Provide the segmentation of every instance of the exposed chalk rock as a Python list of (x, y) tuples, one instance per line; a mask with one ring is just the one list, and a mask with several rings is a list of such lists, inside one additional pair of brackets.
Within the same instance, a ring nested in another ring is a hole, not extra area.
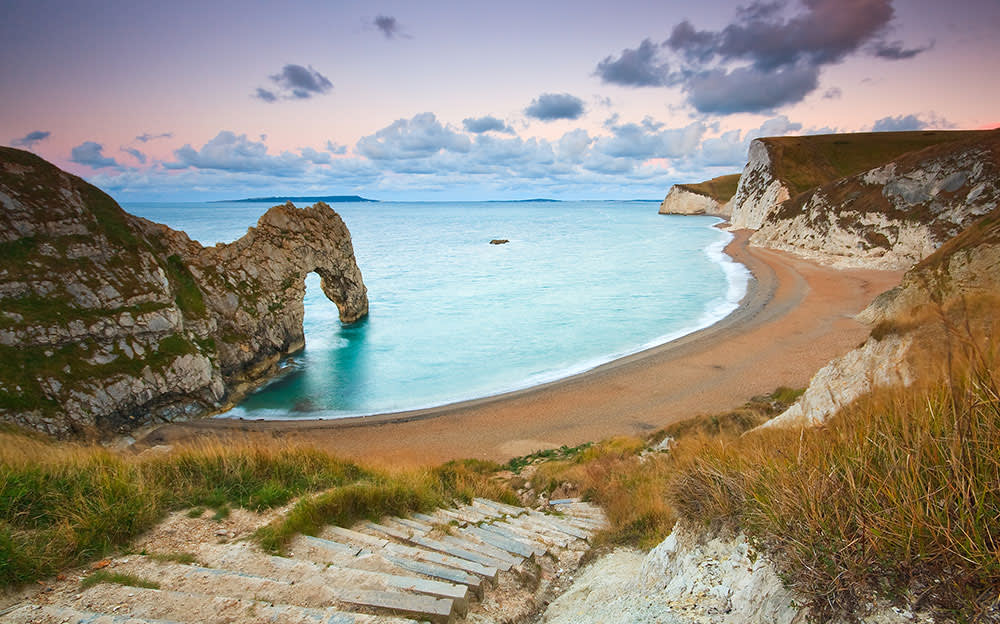
[(0, 419), (61, 436), (126, 431), (146, 423), (194, 417), (220, 409), (266, 378), (280, 358), (302, 347), (304, 279), (310, 271), (320, 274), (325, 295), (338, 306), (342, 322), (354, 322), (367, 314), (369, 302), (345, 224), (326, 203), (299, 210), (290, 203), (270, 209), (244, 237), (230, 244), (203, 247), (179, 231), (127, 214), (107, 194), (30, 153), (8, 147), (0, 152), (0, 308)]

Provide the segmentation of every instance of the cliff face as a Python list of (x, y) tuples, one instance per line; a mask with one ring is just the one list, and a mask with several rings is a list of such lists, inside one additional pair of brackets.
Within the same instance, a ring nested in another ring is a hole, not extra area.
[(733, 228), (758, 229), (767, 222), (770, 215), (785, 201), (834, 181), (866, 172), (891, 162), (904, 155), (933, 146), (980, 138), (989, 133), (980, 131), (921, 131), (917, 132), (863, 133), (762, 138), (751, 142), (748, 162), (740, 179), (738, 189), (733, 201)]
[(748, 161), (740, 178), (736, 193), (732, 200), (731, 222), (734, 229), (758, 229), (775, 207), (790, 197), (790, 192), (787, 186), (780, 178), (775, 170), (768, 144), (758, 138), (750, 143)]
[(996, 310), (1000, 302), (1000, 207), (967, 228), (905, 274), (900, 286), (879, 296), (859, 317), (875, 326), (872, 334), (862, 346), (832, 361), (814, 376), (802, 397), (788, 410), (763, 426), (806, 426), (820, 424), (839, 409), (864, 393), (879, 387), (910, 384), (922, 377), (945, 373), (936, 369), (953, 356), (962, 356), (952, 351), (965, 340), (973, 344), (985, 344), (988, 336), (996, 330)]
[(732, 213), (732, 200), (740, 174), (726, 175), (696, 184), (679, 184), (672, 186), (659, 209), (659, 214), (700, 215), (710, 215), (729, 219)]
[(323, 291), (339, 308), (342, 321), (351, 323), (367, 314), (367, 294), (354, 258), (349, 233), (338, 215), (323, 203), (301, 210), (290, 204), (271, 208), (243, 238), (231, 244), (205, 248), (182, 233), (127, 214), (105, 193), (27, 152), (0, 147), (0, 392), (0, 419), (61, 436), (122, 432), (143, 424), (196, 416), (215, 410), (236, 399), (270, 372), (280, 358), (304, 345), (302, 323), (305, 274), (314, 271), (323, 278)]
[(905, 269), (919, 262), (977, 218), (991, 211), (1000, 201), (1000, 131), (979, 138), (927, 148), (866, 172), (834, 181), (797, 196), (772, 210), (751, 239), (752, 244), (790, 251), (834, 265), (889, 269)]
[(728, 216), (725, 206), (710, 197), (694, 193), (679, 186), (673, 186), (661, 204), (659, 210), (659, 214), (700, 215)]

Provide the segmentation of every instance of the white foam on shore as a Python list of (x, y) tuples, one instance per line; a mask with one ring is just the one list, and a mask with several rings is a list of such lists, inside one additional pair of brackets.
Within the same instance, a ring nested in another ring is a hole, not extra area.
[(721, 267), (726, 277), (727, 285), (725, 294), (709, 301), (701, 315), (691, 325), (658, 337), (631, 349), (584, 361), (569, 367), (528, 376), (516, 384), (486, 393), (473, 393), (426, 404), (399, 406), (390, 406), (374, 411), (321, 410), (306, 412), (298, 412), (285, 409), (256, 409), (250, 412), (239, 406), (215, 417), (249, 420), (320, 420), (370, 416), (435, 408), (480, 399), (494, 397), (554, 382), (587, 372), (609, 363), (668, 343), (718, 323), (735, 311), (746, 294), (751, 274), (745, 265), (737, 262), (724, 251), (735, 235), (714, 227), (721, 219), (706, 227), (715, 229), (724, 235), (722, 239), (708, 245), (704, 250), (705, 255), (713, 262)]

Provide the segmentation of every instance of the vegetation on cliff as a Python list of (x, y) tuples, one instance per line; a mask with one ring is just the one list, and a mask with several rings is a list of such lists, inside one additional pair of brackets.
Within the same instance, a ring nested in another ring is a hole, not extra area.
[(741, 174), (731, 174), (713, 178), (709, 180), (694, 184), (677, 184), (676, 186), (684, 190), (711, 198), (721, 204), (725, 204), (735, 195), (739, 180)]
[(857, 133), (760, 138), (768, 147), (774, 176), (788, 186), (793, 196), (838, 179), (864, 172), (894, 160), (902, 155), (936, 145), (962, 140), (974, 139), (984, 135), (987, 131), (913, 131), (905, 132)]
[(0, 213), (0, 419), (62, 437), (118, 434), (151, 422), (189, 418), (219, 409), (267, 376), (278, 359), (303, 346), (302, 318), (305, 275), (313, 271), (321, 275), (324, 292), (339, 308), (343, 322), (354, 322), (367, 313), (367, 296), (346, 226), (334, 211), (323, 203), (301, 210), (290, 204), (272, 207), (244, 237), (230, 244), (204, 247), (180, 232), (127, 214), (104, 192), (28, 152), (0, 147), (0, 194), (5, 208)]

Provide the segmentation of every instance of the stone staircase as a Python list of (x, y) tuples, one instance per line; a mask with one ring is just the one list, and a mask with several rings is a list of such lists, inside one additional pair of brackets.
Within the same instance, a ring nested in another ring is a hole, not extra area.
[(191, 550), (196, 563), (180, 564), (139, 554), (114, 558), (105, 568), (108, 572), (156, 582), (161, 589), (148, 589), (115, 583), (101, 583), (82, 591), (77, 583), (68, 581), (40, 592), (0, 614), (0, 622), (128, 624), (179, 622), (230, 623), (241, 622), (355, 624), (383, 624), (420, 621), (444, 624), (458, 621), (499, 622), (519, 620), (544, 604), (578, 563), (592, 534), (606, 525), (603, 513), (596, 507), (574, 500), (552, 501), (546, 513), (477, 498), (470, 504), (404, 518), (385, 518), (378, 523), (362, 522), (350, 529), (328, 525), (316, 536), (294, 537), (284, 557), (266, 554), (250, 541), (193, 544)]

